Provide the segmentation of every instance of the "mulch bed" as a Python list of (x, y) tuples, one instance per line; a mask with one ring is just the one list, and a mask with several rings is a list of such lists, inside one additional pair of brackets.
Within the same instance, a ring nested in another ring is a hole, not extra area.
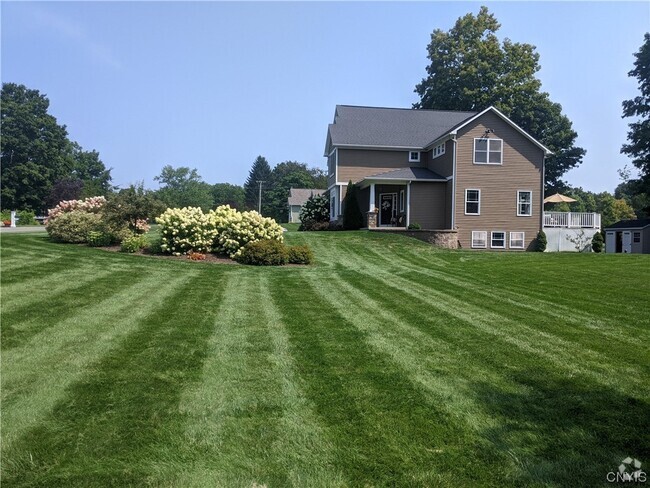
[[(187, 255), (183, 255), (177, 256), (165, 254), (152, 254), (145, 249), (144, 250), (140, 250), (134, 253), (129, 253), (127, 254), (146, 256), (159, 259), (178, 260), (190, 262), (205, 263), (213, 263), (235, 265), (240, 264), (224, 255), (218, 255), (210, 253), (205, 254), (205, 259), (201, 260), (190, 260)], [(97, 247), (100, 249), (111, 252), (120, 252), (120, 245), (116, 246), (109, 246)]]

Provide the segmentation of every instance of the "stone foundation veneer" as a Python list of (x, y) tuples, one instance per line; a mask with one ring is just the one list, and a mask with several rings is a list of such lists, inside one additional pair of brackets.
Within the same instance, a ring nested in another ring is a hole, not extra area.
[(375, 211), (370, 211), (366, 213), (367, 224), (367, 228), (369, 229), (373, 229), (377, 228), (377, 223), (378, 213)]
[(458, 232), (454, 230), (393, 230), (389, 228), (381, 228), (381, 230), (377, 229), (378, 232), (386, 232), (408, 236), (431, 244), (436, 247), (448, 249), (458, 249)]

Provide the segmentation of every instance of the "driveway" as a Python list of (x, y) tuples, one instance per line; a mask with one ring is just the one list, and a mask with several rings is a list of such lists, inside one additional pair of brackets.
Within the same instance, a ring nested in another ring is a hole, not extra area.
[(42, 233), (46, 232), (45, 226), (39, 225), (37, 226), (29, 226), (7, 227), (0, 227), (0, 233), (8, 233), (6, 234), (15, 233)]

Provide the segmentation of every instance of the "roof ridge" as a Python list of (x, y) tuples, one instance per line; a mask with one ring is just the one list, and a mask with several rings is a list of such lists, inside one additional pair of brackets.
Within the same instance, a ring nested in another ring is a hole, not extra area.
[(457, 110), (435, 109), (427, 109), (396, 107), (375, 106), (359, 105), (341, 104), (337, 104), (337, 107), (362, 108), (372, 109), (391, 110), (399, 110), (415, 112), (442, 112), (459, 113), (476, 114), (480, 112), (476, 111)]

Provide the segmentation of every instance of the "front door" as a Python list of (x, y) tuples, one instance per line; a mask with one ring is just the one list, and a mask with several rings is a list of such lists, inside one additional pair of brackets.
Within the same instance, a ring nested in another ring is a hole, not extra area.
[(379, 225), (383, 226), (387, 226), (392, 224), (392, 220), (396, 215), (396, 209), (397, 193), (381, 193), (380, 196), (380, 220)]
[(622, 241), (622, 249), (623, 253), (631, 253), (632, 236), (630, 231), (625, 231), (623, 232)]

